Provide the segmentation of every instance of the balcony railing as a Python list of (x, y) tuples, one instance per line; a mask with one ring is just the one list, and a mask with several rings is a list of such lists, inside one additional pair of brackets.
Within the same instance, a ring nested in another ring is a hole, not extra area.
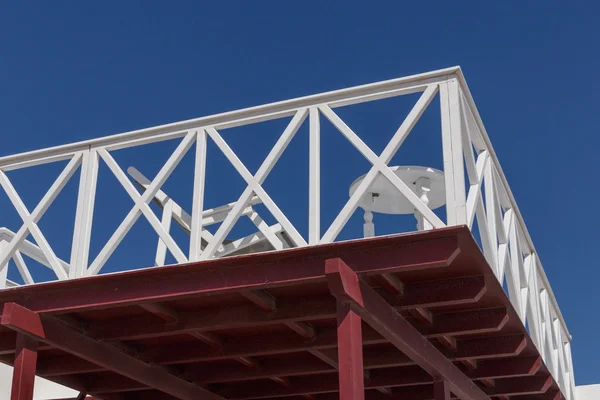
[[(572, 400), (574, 383), (569, 333), (539, 258), (498, 160), (460, 68), (455, 67), (432, 72), (279, 102), (201, 118), (0, 158), (0, 183), (23, 222), (17, 231), (0, 228), (0, 288), (17, 284), (6, 278), (11, 258), (24, 284), (34, 284), (36, 279), (27, 266), (22, 254), (51, 269), (58, 279), (69, 279), (98, 274), (135, 223), (143, 214), (158, 236), (155, 265), (163, 265), (168, 251), (178, 263), (208, 259), (246, 252), (315, 245), (335, 241), (376, 178), (382, 175), (413, 206), (423, 229), (457, 225), (477, 226), (478, 240), (488, 261), (534, 341), (546, 364), (565, 394)], [(411, 189), (388, 165), (435, 96), (439, 96), (445, 197), (445, 220), (429, 208), (426, 201)], [(321, 231), (321, 136), (320, 121), (323, 116), (370, 162), (370, 169), (331, 224)], [(303, 235), (263, 187), (263, 183), (306, 118), (309, 126), (308, 176), (308, 233)], [(383, 151), (378, 155), (333, 111), (341, 107), (413, 93), (422, 93)], [(116, 230), (94, 258), (90, 259), (90, 243), (94, 217), (95, 200), (98, 196), (97, 183), (100, 163), (105, 164), (133, 200), (134, 205)], [(252, 174), (224, 139), (221, 132), (230, 128), (290, 117), (291, 120), (256, 172)], [(37, 223), (74, 174), (80, 174), (74, 228), (68, 240), (72, 241), (70, 260), (61, 260), (55, 253)], [(206, 186), (207, 138), (212, 140), (241, 176), (247, 185), (237, 201), (212, 209), (204, 209), (205, 194), (212, 188)], [(34, 209), (28, 210), (5, 172), (67, 160), (67, 165)], [(110, 153), (114, 151), (174, 139), (181, 142), (152, 181), (134, 168), (124, 171)], [(193, 182), (193, 206), (189, 214), (162, 190), (162, 186), (192, 146), (195, 150)], [(239, 218), (248, 218), (256, 227), (256, 233), (234, 240), (227, 238)], [(171, 233), (171, 220), (190, 235), (189, 248), (183, 249)], [(259, 203), (266, 208), (277, 222), (269, 226), (255, 208)], [(152, 201), (163, 211), (160, 219), (151, 208)], [(211, 225), (219, 226), (212, 233), (206, 228)], [(365, 233), (371, 230), (366, 220)], [(26, 239), (30, 234), (35, 243)]]

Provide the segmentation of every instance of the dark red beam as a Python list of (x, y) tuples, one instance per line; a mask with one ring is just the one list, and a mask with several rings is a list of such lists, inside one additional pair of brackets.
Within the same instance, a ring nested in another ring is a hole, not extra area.
[(479, 301), (486, 291), (485, 280), (485, 276), (477, 275), (479, 276), (460, 277), (430, 281), (410, 283), (405, 283), (403, 293), (399, 295), (394, 295), (385, 291), (379, 292), (389, 303), (401, 310), (406, 309), (410, 309), (418, 307), (425, 308), (473, 303)]
[(113, 346), (92, 339), (71, 329), (63, 323), (51, 317), (39, 314), (13, 303), (6, 303), (4, 307), (1, 322), (2, 326), (7, 327), (37, 340), (42, 341), (54, 347), (99, 365), (107, 369), (181, 399), (192, 400), (204, 399), (209, 400), (223, 400), (221, 397), (172, 375), (160, 367), (147, 364), (135, 358), (125, 354)]
[(114, 320), (90, 324), (87, 334), (99, 340), (130, 340), (161, 336), (228, 329), (252, 326), (262, 326), (300, 321), (308, 319), (313, 320), (334, 318), (336, 314), (335, 303), (330, 296), (297, 300), (292, 302), (284, 303), (271, 312), (267, 312), (253, 305), (246, 305), (230, 307), (215, 308), (198, 312), (185, 312), (179, 313), (179, 320), (174, 323), (167, 323), (143, 316), (139, 318), (121, 318)]
[(494, 380), (494, 386), (489, 388), (485, 388), (484, 391), (491, 396), (498, 396), (502, 395), (507, 396), (525, 395), (532, 394), (541, 394), (546, 392), (550, 388), (553, 383), (553, 378), (548, 374), (538, 376), (531, 376), (523, 377), (498, 379)]
[(547, 392), (542, 394), (526, 395), (521, 395), (511, 396), (510, 400), (563, 400), (566, 398), (558, 388), (550, 388)]
[[(210, 361), (236, 358), (236, 357), (268, 355), (292, 353), (302, 351), (331, 349), (337, 347), (337, 341), (334, 330), (324, 329), (313, 339), (308, 340), (296, 335), (286, 335), (282, 334), (275, 337), (264, 337), (264, 335), (251, 336), (237, 340), (231, 340), (224, 344), (220, 350), (214, 349), (208, 349), (204, 346), (198, 346), (191, 344), (185, 348), (178, 346), (163, 346), (150, 349), (140, 353), (139, 357), (156, 364), (173, 364)], [(462, 359), (466, 355), (477, 358), (503, 357), (517, 355), (522, 349), (521, 344), (525, 340), (524, 335), (511, 335), (509, 340), (503, 340), (503, 336), (487, 340), (479, 340), (475, 342), (464, 340), (457, 340), (458, 350), (453, 354), (448, 355), (454, 359)], [(363, 345), (386, 343), (389, 341), (371, 329), (363, 331)]]
[(483, 358), (500, 358), (518, 355), (527, 347), (528, 342), (527, 337), (523, 334), (512, 334), (514, 335), (490, 336), (472, 339), (465, 339), (460, 341), (461, 345), (457, 347), (457, 351), (448, 351), (447, 354), (452, 355), (457, 359), (466, 360), (477, 360)]
[(508, 376), (513, 377), (534, 375), (540, 368), (542, 364), (542, 360), (540, 356), (525, 356), (521, 357), (504, 358), (489, 360), (483, 360), (479, 362), (476, 369), (467, 373), (473, 379), (482, 379), (486, 378), (490, 379), (506, 377)]
[(36, 372), (37, 354), (37, 341), (32, 338), (20, 333), (17, 334), (16, 349), (17, 347), (14, 363), (14, 367), (12, 381), (11, 400), (33, 400), (34, 386)]
[[(231, 400), (244, 400), (270, 398), (287, 397), (309, 394), (315, 394), (339, 392), (338, 379), (334, 373), (330, 375), (314, 378), (295, 378), (291, 386), (284, 388), (271, 384), (268, 385), (263, 382), (256, 382), (246, 383), (228, 386), (221, 394), (225, 397)], [(426, 384), (432, 382), (431, 378), (427, 373), (417, 366), (411, 366), (378, 371), (373, 371), (369, 379), (364, 380), (364, 388), (368, 389), (385, 388)], [(341, 393), (340, 399), (352, 398), (351, 396), (362, 388), (356, 387), (354, 392), (349, 389), (346, 393), (346, 397)], [(359, 381), (363, 384), (363, 378), (361, 373)]]
[(340, 399), (347, 400), (364, 400), (364, 374), (361, 318), (345, 303), (338, 302), (337, 306), (338, 310), (337, 321), (338, 355), (339, 383)]
[[(391, 392), (388, 398), (401, 400), (410, 399), (435, 399), (434, 382), (427, 372), (417, 367), (406, 367), (374, 372), (371, 378), (366, 380), (364, 384), (365, 389), (392, 388)], [(306, 394), (318, 394), (338, 392), (336, 376), (315, 379), (297, 378), (291, 386), (284, 388), (259, 382), (235, 385), (223, 390), (222, 395), (231, 400), (249, 400), (298, 396)], [(489, 396), (512, 396), (521, 393), (537, 394), (545, 392), (549, 386), (547, 380), (551, 381), (551, 377), (540, 377), (535, 376), (522, 378), (505, 378), (498, 387), (484, 389), (491, 392)], [(484, 394), (484, 398), (490, 399)]]
[[(251, 370), (240, 368), (236, 366), (190, 367), (184, 371), (183, 376), (191, 380), (204, 384), (234, 382), (263, 379), (278, 375), (291, 377), (303, 375), (324, 374), (334, 373), (336, 369), (311, 358), (309, 359), (291, 362), (281, 361), (270, 361), (262, 362), (259, 368)], [(465, 373), (472, 379), (489, 379), (505, 377), (515, 377), (531, 375), (535, 374), (539, 368), (538, 357), (516, 357), (512, 359), (484, 360), (479, 369)], [(371, 351), (366, 347), (364, 357), (364, 368), (368, 370), (373, 369), (389, 368), (414, 365), (413, 361), (401, 353), (387, 350)], [(336, 352), (332, 351), (330, 357), (336, 357)]]
[(323, 262), (328, 258), (340, 256), (352, 261), (352, 266), (358, 273), (366, 275), (444, 267), (448, 266), (460, 252), (458, 235), (470, 239), (469, 230), (461, 226), (424, 233), (420, 233), (416, 236), (407, 235), (350, 242), (342, 242), (308, 248), (302, 248), (279, 252), (211, 260), (183, 265), (101, 276), (84, 279), (50, 283), (14, 289), (7, 294), (0, 292), (0, 304), (7, 302), (16, 302), (33, 311), (40, 312), (69, 312), (123, 305), (163, 301), (189, 296), (256, 290), (302, 283), (325, 281)]
[[(189, 344), (183, 349), (179, 346), (164, 346), (141, 353), (141, 357), (157, 364), (173, 364), (219, 360), (274, 354), (284, 354), (317, 349), (330, 360), (337, 360), (335, 330), (329, 329), (321, 332), (315, 340), (307, 340), (294, 334), (280, 335), (275, 338), (266, 338), (262, 335), (229, 341), (221, 347), (208, 351), (204, 345)], [(502, 337), (493, 337), (485, 340), (458, 340), (457, 345), (462, 353), (467, 353), (470, 357), (481, 358), (491, 358), (501, 354), (508, 357), (517, 355), (524, 336), (509, 335), (508, 340)], [(106, 369), (87, 361), (71, 356), (52, 356), (41, 358), (38, 363), (38, 375), (46, 377), (65, 375), (76, 373), (98, 372)], [(411, 360), (400, 353), (388, 352), (373, 354), (366, 348), (365, 368), (377, 368), (412, 364)], [(260, 376), (261, 369), (253, 371), (215, 367), (208, 370), (191, 367), (187, 370), (193, 375), (197, 370), (209, 382), (213, 380), (216, 382), (231, 374), (233, 380), (244, 380), (245, 375), (252, 379), (254, 371)], [(531, 359), (517, 363), (521, 366), (517, 370), (511, 357), (494, 360), (481, 360), (483, 370), (506, 372), (514, 371), (520, 375), (525, 375), (527, 370), (537, 371)], [(363, 345), (387, 343), (385, 339), (371, 329), (366, 329), (364, 333)], [(291, 369), (275, 364), (273, 369), (282, 368), (291, 376), (304, 373), (304, 369)], [(461, 359), (449, 354), (451, 360)], [(268, 363), (263, 371), (268, 374)], [(472, 379), (478, 379), (475, 374)]]
[[(293, 387), (277, 394), (292, 393), (295, 387), (304, 386), (311, 392), (318, 390), (333, 391), (337, 386), (337, 370), (327, 366), (315, 359), (307, 358), (300, 359), (296, 358), (290, 362), (286, 362), (278, 359), (260, 363), (258, 367), (251, 369), (234, 366), (215, 366), (203, 368), (194, 368), (184, 371), (181, 376), (185, 379), (203, 384), (258, 381), (282, 376), (291, 377), (290, 382), (295, 382)], [(369, 388), (384, 388), (409, 385), (417, 385), (434, 383), (431, 376), (418, 367), (405, 356), (400, 353), (393, 354), (389, 356), (380, 350), (376, 352), (366, 352), (364, 356), (364, 369), (370, 370), (369, 377), (366, 381)], [(89, 377), (90, 389), (98, 393), (111, 393), (117, 391), (130, 391), (139, 389), (141, 384), (120, 378), (108, 379), (105, 374)], [(515, 391), (515, 387), (523, 387), (527, 382), (517, 380), (513, 381), (501, 379), (499, 388), (493, 390), (501, 390), (505, 392)], [(263, 387), (263, 383), (253, 383), (237, 385), (235, 391), (255, 393)], [(469, 378), (478, 379), (497, 377), (497, 373), (489, 370), (489, 376), (473, 371), (477, 378), (468, 373)], [(501, 377), (519, 377), (522, 371), (509, 372)], [(517, 357), (525, 366), (532, 361), (526, 357)], [(320, 382), (319, 386), (311, 385), (311, 381)], [(404, 376), (404, 380), (398, 380), (397, 376)], [(534, 387), (530, 386), (528, 390), (539, 390)], [(296, 384), (298, 379), (306, 384)], [(501, 368), (506, 368), (502, 364), (496, 363)], [(276, 386), (273, 390), (279, 390)]]
[(326, 274), (331, 293), (340, 301), (349, 305), (361, 318), (431, 375), (447, 381), (452, 391), (464, 400), (487, 400), (488, 396), (436, 348), (378, 294), (368, 285), (362, 281), (352, 269), (338, 258), (326, 261)]
[[(133, 340), (159, 336), (214, 331), (250, 326), (260, 326), (278, 324), (285, 324), (304, 337), (313, 337), (315, 333), (313, 328), (303, 321), (310, 320), (329, 319), (335, 317), (335, 303), (329, 295), (295, 300), (280, 301), (277, 307), (267, 312), (253, 305), (217, 308), (198, 312), (179, 312), (177, 322), (166, 323), (145, 315), (138, 317), (119, 318), (90, 324), (86, 332), (90, 336), (100, 340)], [(437, 315), (433, 324), (423, 326), (417, 323), (415, 324), (421, 332), (432, 337), (459, 334), (465, 335), (500, 330), (509, 319), (505, 307), (478, 310), (470, 310)]]

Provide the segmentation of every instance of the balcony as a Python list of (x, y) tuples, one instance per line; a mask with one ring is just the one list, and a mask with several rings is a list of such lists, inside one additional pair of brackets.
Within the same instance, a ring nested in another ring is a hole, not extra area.
[[(32, 285), (42, 281), (75, 279), (125, 269), (187, 263), (246, 254), (325, 244), (338, 241), (467, 225), (556, 382), (568, 399), (573, 399), (574, 382), (570, 345), (571, 338), (543, 268), (460, 68), (452, 68), (310, 96), (0, 158), (0, 183), (18, 220), (4, 212), (0, 219), (0, 287)], [(374, 108), (379, 102), (404, 97), (415, 100), (381, 151), (376, 152), (367, 143), (373, 134), (361, 135), (351, 128), (348, 119), (356, 105), (371, 103)], [(283, 128), (254, 174), (229, 142), (239, 130), (272, 123)], [(325, 184), (328, 166), (344, 157), (324, 150), (323, 145), (333, 133), (361, 156), (368, 167), (347, 168), (356, 175), (342, 182), (346, 191), (337, 190), (337, 205), (325, 194), (335, 186)], [(416, 132), (412, 132), (426, 112), (440, 122), (434, 140), (416, 144), (427, 155), (423, 166), (399, 165), (397, 155)], [(16, 187), (20, 172), (39, 168), (58, 169), (54, 179), (35, 207), (27, 207)], [(148, 174), (146, 156), (128, 156), (158, 143), (175, 148), (156, 174)], [(301, 171), (307, 182), (299, 191), (268, 189), (265, 182), (274, 169), (281, 168), (280, 179), (293, 182), (297, 165), (308, 166)], [(72, 200), (53, 210), (65, 214), (65, 225), (51, 231), (39, 222), (56, 199), (71, 186)], [(150, 252), (144, 245), (143, 254), (152, 253), (152, 262), (131, 263), (131, 253), (141, 253), (124, 239), (134, 234), (158, 236)], [(192, 172), (176, 179), (177, 185), (191, 189), (191, 196), (183, 202), (164, 185), (184, 159)], [(209, 158), (215, 152), (230, 163), (242, 185), (237, 186), (220, 171), (211, 171)], [(99, 210), (108, 203), (107, 219), (120, 221), (104, 241), (91, 235), (104, 219)], [(290, 161), (282, 158), (299, 132), (306, 130), (307, 146)], [(132, 200), (133, 207), (114, 199), (118, 189)], [(113, 186), (100, 185), (104, 173), (113, 180)], [(136, 222), (144, 220), (146, 232), (140, 233)], [(240, 193), (226, 199), (238, 187)], [(49, 242), (60, 244), (60, 250)]]

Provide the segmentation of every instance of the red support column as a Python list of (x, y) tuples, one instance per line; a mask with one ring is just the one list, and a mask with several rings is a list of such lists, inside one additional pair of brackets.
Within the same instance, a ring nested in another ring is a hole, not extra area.
[(11, 400), (33, 400), (35, 373), (36, 375), (37, 351), (37, 341), (19, 332), (17, 336), (16, 351), (12, 384)]
[(340, 400), (364, 400), (364, 380), (361, 319), (358, 315), (351, 310), (349, 305), (337, 301), (337, 315), (338, 325), (337, 329)]
[(434, 382), (434, 394), (435, 400), (450, 400), (450, 392), (448, 383), (445, 380), (441, 379), (435, 379)]

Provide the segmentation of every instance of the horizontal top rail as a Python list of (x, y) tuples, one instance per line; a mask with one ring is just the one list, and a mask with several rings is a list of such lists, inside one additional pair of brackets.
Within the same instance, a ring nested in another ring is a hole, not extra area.
[(293, 115), (298, 108), (327, 104), (330, 108), (353, 104), (359, 102), (384, 98), (396, 95), (400, 92), (415, 92), (424, 90), (428, 84), (444, 80), (449, 75), (461, 70), (459, 66), (447, 68), (420, 74), (332, 91), (258, 106), (157, 126), (89, 140), (12, 155), (0, 157), (0, 168), (4, 171), (66, 159), (76, 152), (96, 147), (103, 147), (109, 150), (115, 150), (145, 143), (182, 137), (189, 130), (207, 126), (213, 126), (218, 129), (229, 128), (251, 123), (260, 122)]

